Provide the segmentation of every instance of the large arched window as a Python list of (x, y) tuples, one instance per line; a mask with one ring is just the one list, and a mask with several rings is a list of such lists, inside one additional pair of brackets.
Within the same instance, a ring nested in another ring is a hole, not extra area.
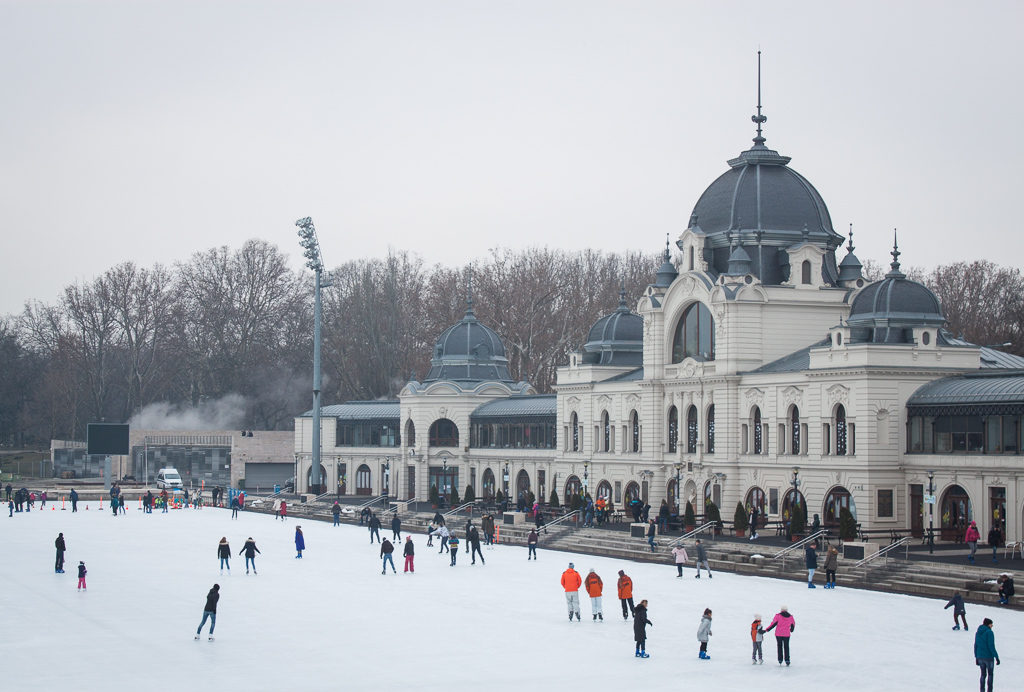
[(835, 417), (836, 441), (836, 455), (847, 455), (847, 450), (848, 434), (845, 407), (841, 404), (836, 406)]
[(482, 481), (482, 491), (485, 499), (490, 500), (495, 497), (496, 484), (494, 472), (490, 468), (486, 468), (483, 474)]
[(371, 472), (369, 465), (363, 464), (358, 467), (356, 474), (356, 495), (372, 495)]
[(639, 422), (638, 413), (634, 410), (631, 414), (630, 418), (631, 440), (631, 451), (635, 453), (639, 452), (640, 443)]
[(755, 406), (752, 413), (753, 454), (763, 454), (763, 441), (762, 420), (760, 408)]
[(415, 425), (412, 419), (408, 419), (405, 428), (405, 438), (407, 447), (415, 447)]
[(713, 404), (708, 408), (707, 415), (706, 449), (707, 453), (712, 454), (715, 452), (715, 407)]
[(678, 323), (675, 332), (672, 355), (672, 363), (681, 362), (688, 357), (703, 361), (714, 360), (714, 325), (713, 318), (709, 309), (701, 303), (694, 303), (686, 309)]
[(667, 432), (668, 452), (673, 453), (677, 452), (678, 435), (679, 429), (678, 410), (676, 406), (672, 406), (669, 411), (668, 418), (668, 428)]
[(570, 475), (567, 479), (564, 488), (564, 497), (567, 507), (570, 503), (570, 499), (574, 496), (581, 496), (582, 483), (576, 475)]
[(572, 451), (580, 451), (580, 438), (577, 413), (573, 412), (570, 419), (572, 447)]
[(696, 406), (691, 405), (688, 410), (687, 417), (687, 438), (686, 451), (689, 453), (696, 453), (697, 449), (698, 435), (698, 429), (697, 410)]
[(602, 444), (601, 451), (606, 452), (611, 451), (611, 433), (610, 418), (608, 412), (604, 411), (601, 418), (602, 432)]
[[(799, 455), (801, 452), (801, 431), (799, 411), (798, 406), (791, 406), (790, 419), (790, 424), (791, 428), (790, 433), (791, 455)], [(779, 446), (782, 453), (782, 443), (780, 440)]]
[(445, 418), (441, 418), (434, 421), (430, 426), (428, 435), (430, 447), (457, 447), (459, 444), (459, 432), (455, 423), (449, 419)]

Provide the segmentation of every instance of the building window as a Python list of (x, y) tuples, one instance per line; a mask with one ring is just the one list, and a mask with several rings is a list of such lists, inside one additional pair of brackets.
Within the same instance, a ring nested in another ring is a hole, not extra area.
[(714, 360), (714, 323), (710, 310), (701, 303), (694, 303), (687, 308), (678, 323), (675, 332), (672, 357), (672, 363), (678, 363), (689, 357), (703, 361), (709, 361)]
[(877, 489), (877, 514), (878, 518), (894, 518), (895, 514), (894, 509), (894, 491), (891, 489)]
[(580, 438), (577, 413), (573, 412), (570, 419), (572, 446), (572, 451), (580, 451)]
[(689, 453), (696, 453), (697, 449), (698, 435), (698, 429), (697, 410), (695, 406), (690, 405), (687, 415), (687, 447), (686, 451)]
[(640, 450), (640, 434), (638, 413), (634, 410), (631, 414), (631, 451), (637, 454)]
[(602, 413), (602, 451), (607, 452), (611, 451), (611, 430), (609, 413), (606, 411)]
[(791, 455), (799, 455), (801, 451), (801, 427), (799, 415), (799, 409), (794, 405), (791, 410), (790, 422), (791, 424)]
[(836, 407), (835, 416), (836, 438), (836, 455), (847, 455), (847, 425), (845, 408), (841, 403)]
[(753, 454), (759, 455), (763, 453), (763, 436), (761, 412), (759, 407), (754, 407), (753, 412)]
[(776, 515), (779, 513), (779, 492), (778, 488), (769, 488), (769, 514)]
[(336, 438), (335, 445), (339, 447), (395, 447), (400, 446), (400, 438), (397, 421), (380, 420), (376, 421), (355, 421), (338, 419), (336, 426)]
[(831, 455), (831, 433), (830, 424), (824, 423), (822, 427), (822, 455)]
[(809, 260), (803, 260), (801, 267), (801, 279), (803, 284), (808, 285), (812, 283), (811, 277), (812, 265)]
[(356, 495), (372, 495), (371, 474), (369, 466), (365, 464), (361, 464), (356, 471)]
[(678, 434), (678, 427), (679, 423), (678, 418), (678, 411), (676, 407), (672, 406), (669, 411), (668, 418), (668, 453), (674, 453), (677, 451)]
[(715, 452), (715, 406), (711, 405), (708, 409), (707, 416), (707, 424), (706, 449), (707, 453), (712, 454)]
[(411, 418), (406, 422), (405, 434), (406, 446), (411, 448), (415, 446), (415, 425)]
[(445, 418), (441, 418), (433, 422), (429, 429), (428, 439), (430, 447), (457, 447), (459, 443), (459, 432), (455, 423), (449, 419)]
[(693, 246), (690, 246), (688, 250), (689, 259), (688, 264), (688, 269), (693, 272), (695, 265), (695, 250)]

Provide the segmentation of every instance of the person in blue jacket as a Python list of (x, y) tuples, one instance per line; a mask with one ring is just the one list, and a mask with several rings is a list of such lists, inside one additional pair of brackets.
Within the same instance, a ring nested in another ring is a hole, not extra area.
[(304, 538), (301, 530), (301, 526), (296, 526), (295, 539), (295, 545), (297, 552), (296, 559), (302, 559), (302, 552), (305, 548)]
[(980, 691), (985, 692), (986, 688), (986, 676), (987, 678), (987, 692), (992, 692), (994, 677), (994, 666), (1000, 664), (1000, 660), (994, 644), (994, 635), (992, 630), (993, 620), (985, 618), (982, 625), (977, 629), (975, 638), (974, 651), (976, 663), (981, 669), (980, 686)]

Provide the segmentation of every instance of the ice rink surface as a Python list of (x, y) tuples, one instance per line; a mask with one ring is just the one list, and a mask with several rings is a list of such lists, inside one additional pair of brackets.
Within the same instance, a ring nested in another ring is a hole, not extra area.
[[(1003, 664), (996, 669), (996, 690), (1023, 689), (1024, 613), (968, 604), (969, 633), (951, 631), (952, 616), (943, 601), (840, 588), (811, 590), (796, 582), (719, 573), (696, 581), (691, 567), (680, 580), (667, 552), (661, 566), (545, 550), (528, 563), (524, 546), (484, 548), (487, 564), (472, 566), (462, 546), (456, 568), (416, 533), (416, 574), (402, 574), (401, 546), (396, 546), (397, 575), (382, 576), (378, 545), (370, 545), (366, 528), (245, 513), (233, 521), (228, 510), (208, 508), (145, 515), (134, 506), (117, 519), (90, 503), (90, 511), (38, 510), (4, 518), (1, 603), (4, 689), (101, 691), (145, 688), (199, 690), (396, 689), (513, 691), (587, 688), (598, 689), (680, 690), (695, 685), (714, 690), (976, 690), (978, 671), (973, 659), (974, 630), (984, 617), (990, 617)], [(796, 618), (790, 669), (777, 666), (774, 636), (764, 637), (765, 665), (751, 666), (750, 622), (758, 612), (766, 625), (783, 604)], [(604, 579), (604, 623), (593, 623), (589, 599), (581, 589), (582, 622), (569, 622), (560, 577), (570, 560), (584, 579), (591, 567)], [(632, 621), (624, 622), (614, 588), (620, 568), (634, 579), (634, 601), (649, 600), (648, 660), (634, 658)], [(209, 588), (221, 584), (215, 642), (193, 640)], [(706, 606), (714, 610), (709, 662), (697, 660), (696, 628)], [(246, 575), (240, 550), (249, 535), (256, 540), (258, 576)], [(219, 571), (216, 545), (226, 535), (233, 552), (231, 575)], [(54, 539), (63, 531), (67, 545), (65, 574), (54, 574)], [(301, 524), (307, 547), (302, 560), (295, 559), (294, 529)], [(76, 591), (78, 560), (88, 565), (87, 592)], [(461, 538), (465, 518), (452, 522)]]

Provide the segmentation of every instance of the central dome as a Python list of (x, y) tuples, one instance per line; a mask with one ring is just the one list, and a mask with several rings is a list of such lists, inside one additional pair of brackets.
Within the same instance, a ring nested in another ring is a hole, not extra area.
[(430, 368), (425, 381), (447, 380), (476, 382), (481, 381), (495, 381), (512, 382), (504, 346), (499, 336), (492, 330), (477, 320), (470, 301), (463, 319), (443, 332), (436, 342)]

